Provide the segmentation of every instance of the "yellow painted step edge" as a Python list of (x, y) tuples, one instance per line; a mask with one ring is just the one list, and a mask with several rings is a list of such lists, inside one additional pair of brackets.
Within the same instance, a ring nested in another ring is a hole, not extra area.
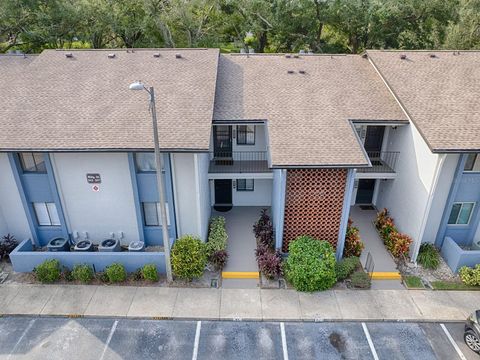
[(371, 273), (370, 273), (372, 280), (401, 280), (401, 276), (400, 273), (396, 272), (373, 272)]
[(259, 272), (222, 272), (222, 277), (226, 279), (259, 279)]

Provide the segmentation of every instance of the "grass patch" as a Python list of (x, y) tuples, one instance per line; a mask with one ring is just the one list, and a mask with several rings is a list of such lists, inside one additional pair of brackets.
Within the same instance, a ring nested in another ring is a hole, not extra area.
[(418, 276), (409, 275), (404, 277), (404, 281), (407, 287), (410, 288), (424, 288), (423, 284), (421, 280)]
[(430, 283), (435, 290), (480, 290), (480, 286), (469, 286), (459, 282), (439, 281), (434, 281)]

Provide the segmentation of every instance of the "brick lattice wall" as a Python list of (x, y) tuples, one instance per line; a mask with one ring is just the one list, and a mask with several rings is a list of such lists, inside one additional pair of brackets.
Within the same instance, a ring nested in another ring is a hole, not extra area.
[(292, 169), (287, 171), (286, 198), (285, 209), (283, 243), (283, 251), (287, 251), (289, 242), (298, 236), (303, 235), (308, 235), (323, 240), (327, 240), (335, 247), (338, 239), (338, 235), (342, 212), (347, 174), (347, 169)]

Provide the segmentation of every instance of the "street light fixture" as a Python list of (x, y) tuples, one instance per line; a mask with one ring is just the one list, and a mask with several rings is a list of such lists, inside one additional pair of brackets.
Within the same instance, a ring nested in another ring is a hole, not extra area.
[(165, 257), (165, 261), (167, 281), (169, 283), (173, 281), (170, 257), (170, 242), (168, 230), (165, 196), (165, 190), (164, 181), (162, 173), (163, 165), (163, 158), (161, 157), (159, 144), (157, 120), (156, 112), (154, 87), (147, 88), (141, 81), (138, 81), (130, 84), (129, 89), (134, 91), (143, 90), (147, 91), (149, 93), (150, 97), (149, 109), (152, 116), (153, 130), (156, 167), (157, 189), (158, 189), (159, 197), (161, 220), (163, 240)]

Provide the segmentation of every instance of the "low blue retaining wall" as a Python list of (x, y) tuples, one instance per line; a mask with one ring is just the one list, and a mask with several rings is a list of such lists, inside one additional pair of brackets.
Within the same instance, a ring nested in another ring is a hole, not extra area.
[(107, 265), (117, 262), (123, 264), (127, 272), (133, 272), (146, 264), (155, 264), (159, 273), (165, 273), (165, 254), (162, 252), (130, 252), (126, 251), (122, 252), (47, 252), (33, 251), (33, 247), (30, 238), (21, 242), (10, 255), (13, 268), (16, 272), (31, 272), (36, 266), (49, 259), (56, 259), (64, 266), (70, 269), (77, 264), (88, 264), (94, 266), (96, 271), (103, 271)]
[(445, 239), (441, 251), (442, 256), (452, 271), (456, 273), (463, 266), (474, 267), (475, 265), (480, 263), (480, 250), (464, 250), (457, 245), (454, 240), (450, 237), (445, 237)]

